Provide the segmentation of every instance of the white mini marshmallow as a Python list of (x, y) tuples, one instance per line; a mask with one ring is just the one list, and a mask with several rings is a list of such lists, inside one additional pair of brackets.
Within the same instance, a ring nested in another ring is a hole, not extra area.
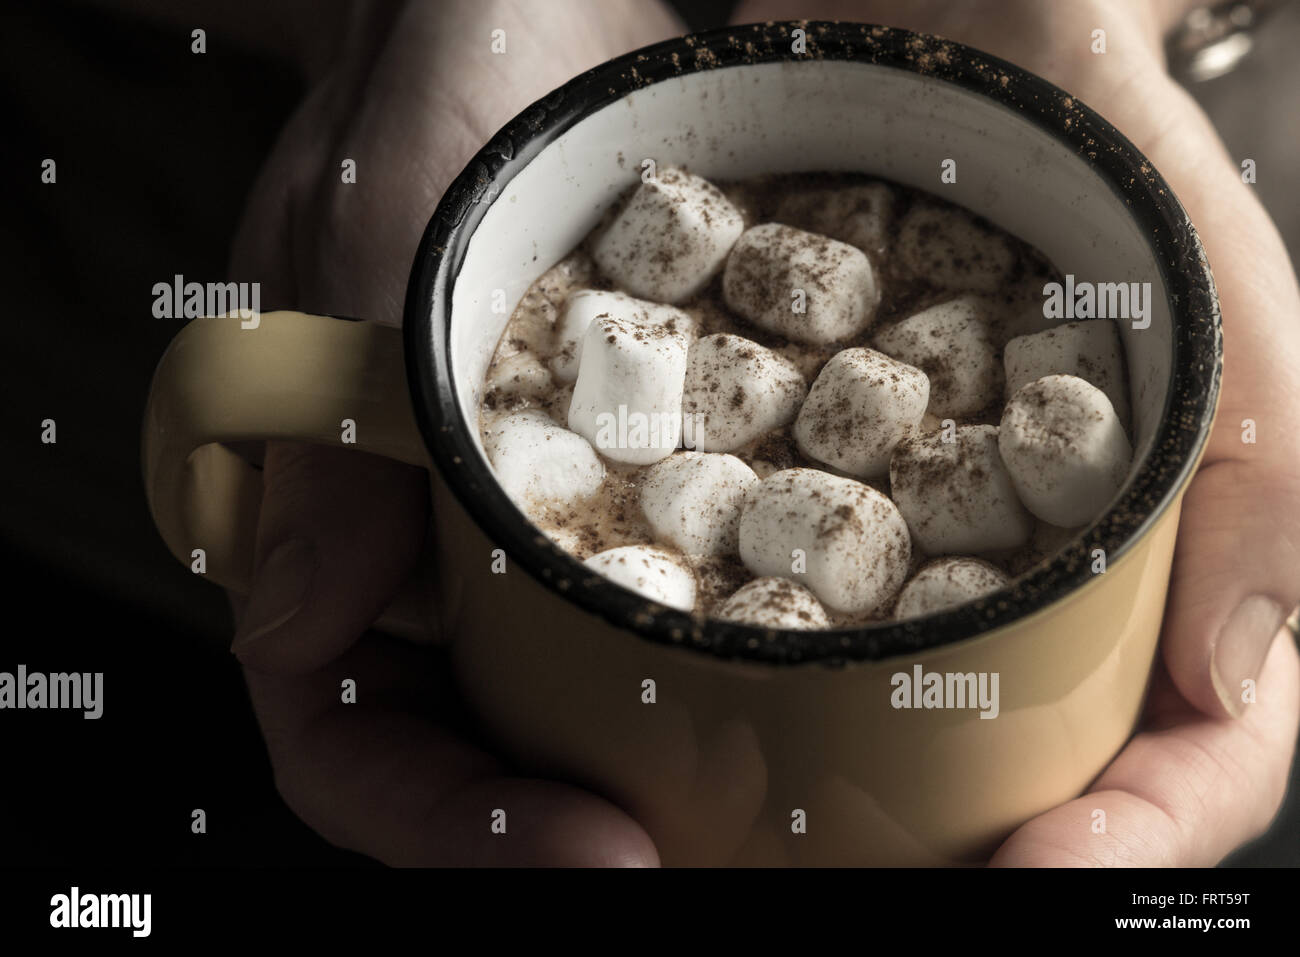
[(808, 589), (786, 578), (774, 577), (762, 577), (749, 582), (731, 595), (717, 611), (716, 617), (770, 629), (810, 630), (830, 627), (830, 621), (823, 607)]
[(1004, 290), (1016, 261), (1016, 254), (1006, 236), (980, 225), (963, 211), (920, 203), (907, 212), (900, 222), (896, 256), (908, 273), (939, 288), (957, 292), (995, 293)]
[(721, 266), (744, 228), (743, 217), (719, 190), (707, 181), (673, 166), (661, 166), (652, 180), (640, 184), (625, 206), (592, 245), (592, 257), (603, 272), (620, 287), (641, 298), (670, 303), (681, 302), (700, 291)]
[(662, 549), (645, 545), (632, 545), (612, 548), (598, 553), (585, 560), (585, 565), (610, 580), (656, 603), (689, 612), (694, 608), (696, 596), (696, 582), (693, 572), (674, 555)]
[(553, 387), (552, 374), (531, 351), (521, 351), (500, 360), (494, 360), (487, 373), (486, 384), (489, 390), (496, 390), (504, 395), (537, 398), (545, 398)]
[(557, 380), (561, 382), (576, 381), (581, 355), (582, 341), (592, 322), (597, 318), (617, 318), (638, 324), (663, 326), (670, 331), (684, 333), (688, 339), (694, 339), (697, 332), (697, 325), (691, 316), (680, 309), (632, 297), (620, 292), (585, 289), (572, 292), (566, 300), (555, 325), (555, 354), (550, 364)]
[(761, 482), (751, 494), (741, 519), (739, 540), (741, 560), (754, 575), (791, 578), (805, 585), (828, 607), (838, 612), (861, 613), (887, 606), (905, 579), (912, 551), (906, 523), (892, 501), (873, 487), (815, 469), (797, 468), (776, 472)]
[(1105, 393), (1121, 422), (1128, 423), (1129, 405), (1124, 369), (1125, 362), (1116, 324), (1109, 318), (1066, 323), (1045, 331), (1012, 339), (1005, 347), (1006, 395), (1010, 397), (1026, 384), (1050, 375), (1069, 375), (1084, 379)]
[(924, 372), (869, 348), (851, 348), (839, 352), (824, 365), (798, 414), (792, 432), (798, 448), (809, 457), (859, 477), (870, 478), (886, 475), (895, 446), (918, 429), (929, 403), (930, 385)]
[(1065, 528), (1087, 524), (1098, 518), (1124, 483), (1133, 452), (1122, 425), (1105, 393), (1080, 377), (1051, 374), (1023, 387), (1013, 396), (1004, 411), (999, 432), (999, 449), (1020, 497), (1029, 510), (1044, 521)]
[(748, 229), (734, 245), (723, 273), (723, 296), (728, 307), (756, 326), (806, 344), (828, 344), (863, 331), (873, 319), (881, 296), (871, 264), (863, 252), (853, 246), (777, 223), (768, 223)]
[(561, 427), (540, 410), (527, 409), (498, 418), (485, 429), (484, 445), (498, 481), (513, 501), (527, 514), (532, 515), (548, 506), (562, 506), (594, 494), (602, 484), (605, 473), (604, 465), (585, 438)]
[(681, 433), (681, 405), (688, 350), (686, 337), (661, 326), (646, 326), (614, 318), (594, 319), (584, 337), (581, 363), (568, 414), (569, 427), (589, 440), (600, 453), (617, 462), (642, 465), (665, 459), (678, 445)]
[(898, 444), (890, 465), (891, 492), (907, 523), (915, 542), (929, 555), (984, 552), (1024, 545), (1034, 530), (1034, 519), (1021, 503), (998, 451), (998, 429), (990, 425), (976, 425), (922, 434)]
[(790, 194), (781, 201), (772, 217), (774, 221), (819, 234), (853, 246), (872, 256), (882, 256), (888, 247), (890, 230), (894, 219), (895, 191), (884, 182), (857, 185), (820, 187)]
[(641, 479), (640, 502), (642, 510), (655, 537), (689, 555), (733, 555), (737, 552), (739, 521), (748, 490), (759, 481), (748, 465), (732, 455), (681, 451), (649, 468)]
[(727, 451), (736, 449), (791, 421), (795, 416), (807, 392), (806, 380), (792, 362), (774, 352), (747, 339), (729, 334), (715, 334), (700, 339), (691, 347), (683, 394), (684, 441), (688, 446), (704, 451)]
[(977, 413), (1003, 398), (1003, 370), (990, 336), (989, 319), (982, 301), (976, 296), (962, 296), (918, 312), (877, 333), (874, 338), (876, 348), (892, 357), (922, 370), (928, 376), (930, 389), (928, 411), (939, 418), (959, 418)]
[(904, 586), (895, 605), (894, 618), (900, 620), (929, 614), (951, 608), (997, 590), (1007, 584), (1008, 577), (993, 565), (979, 559), (967, 557), (945, 557), (927, 563)]

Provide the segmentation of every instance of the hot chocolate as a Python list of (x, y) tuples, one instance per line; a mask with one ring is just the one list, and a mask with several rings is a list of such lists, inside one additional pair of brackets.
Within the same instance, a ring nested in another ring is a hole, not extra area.
[(1036, 250), (975, 216), (918, 190), (847, 174), (793, 174), (714, 184), (671, 166), (636, 186), (576, 250), (540, 277), (523, 297), (504, 331), (483, 385), (480, 427), (485, 449), (504, 488), (538, 528), (590, 568), (662, 605), (774, 628), (839, 627), (928, 613), (986, 594), (1055, 552), (1102, 511), (1123, 482), (1130, 458), (1126, 373), (1116, 328), (1109, 319), (1062, 323), (1044, 317), (1044, 287), (1062, 277)]

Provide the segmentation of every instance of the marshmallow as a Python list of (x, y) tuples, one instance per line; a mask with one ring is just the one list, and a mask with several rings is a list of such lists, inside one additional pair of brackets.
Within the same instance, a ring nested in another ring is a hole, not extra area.
[(914, 314), (874, 336), (875, 347), (892, 357), (922, 370), (929, 379), (929, 412), (940, 418), (958, 418), (976, 414), (1001, 399), (1003, 390), (1003, 371), (989, 333), (988, 318), (982, 302), (975, 296), (961, 296)]
[(997, 443), (1018, 494), (1028, 509), (1044, 521), (1065, 528), (1087, 524), (1098, 518), (1123, 484), (1133, 453), (1122, 426), (1106, 394), (1085, 380), (1069, 375), (1049, 375), (1023, 387), (1014, 395), (1004, 410)]
[(819, 234), (853, 246), (872, 256), (883, 256), (889, 243), (889, 234), (894, 218), (895, 192), (883, 182), (857, 185), (821, 187), (793, 193), (783, 198), (772, 217), (774, 221)]
[(999, 293), (1007, 283), (1018, 258), (1007, 237), (980, 224), (960, 210), (919, 203), (900, 220), (896, 256), (908, 273), (937, 287), (957, 292)]
[(742, 216), (717, 188), (703, 179), (673, 166), (660, 167), (656, 178), (641, 183), (624, 207), (591, 246), (592, 257), (605, 275), (634, 296), (661, 302), (678, 303), (699, 292), (719, 269), (744, 228)]
[(689, 555), (731, 555), (737, 552), (739, 522), (747, 491), (758, 482), (757, 475), (743, 462), (732, 455), (682, 451), (649, 468), (641, 480), (640, 504), (654, 537)]
[(971, 557), (945, 557), (928, 563), (915, 574), (902, 589), (894, 609), (894, 618), (899, 620), (930, 614), (960, 605), (1001, 588), (1008, 582), (1006, 575), (989, 563)]
[(568, 427), (588, 439), (601, 454), (620, 463), (644, 465), (666, 458), (678, 445), (681, 433), (681, 405), (688, 350), (685, 336), (658, 325), (645, 326), (615, 318), (594, 319), (584, 337), (579, 371), (568, 413)]
[(645, 545), (630, 545), (617, 547), (600, 552), (585, 560), (584, 565), (612, 581), (656, 603), (689, 612), (695, 607), (696, 585), (694, 574), (676, 557), (662, 549)]
[(581, 355), (582, 339), (595, 318), (617, 318), (641, 325), (656, 325), (666, 327), (669, 331), (684, 333), (688, 339), (694, 339), (697, 332), (696, 321), (680, 309), (634, 298), (620, 292), (583, 289), (568, 295), (555, 326), (555, 354), (550, 364), (557, 380), (561, 382), (576, 381)]
[(876, 610), (888, 604), (906, 577), (911, 551), (907, 525), (891, 499), (870, 486), (815, 469), (795, 468), (773, 473), (753, 490), (740, 520), (739, 545), (742, 562), (754, 575), (793, 578), (808, 587), (826, 606), (838, 612), (858, 613)]
[(1006, 395), (1010, 397), (1027, 384), (1048, 375), (1069, 375), (1084, 379), (1105, 393), (1121, 423), (1128, 423), (1129, 405), (1124, 370), (1124, 359), (1116, 324), (1107, 318), (1066, 323), (1045, 331), (1012, 339), (1005, 347)]
[(886, 474), (891, 456), (897, 443), (917, 430), (929, 402), (930, 385), (924, 372), (868, 348), (853, 348), (840, 351), (827, 362), (816, 379), (791, 431), (799, 449), (807, 456), (858, 477), (871, 478)]
[(691, 347), (683, 394), (684, 443), (689, 447), (705, 451), (727, 451), (735, 449), (787, 424), (794, 418), (807, 391), (806, 381), (794, 364), (776, 353), (745, 338), (728, 334), (716, 334), (702, 338)]
[(881, 297), (870, 262), (860, 250), (843, 243), (777, 223), (768, 223), (746, 230), (729, 254), (723, 276), (723, 294), (727, 306), (756, 326), (806, 344), (827, 344), (854, 335), (870, 325)]
[(509, 496), (524, 512), (530, 515), (539, 508), (569, 504), (593, 494), (601, 487), (605, 473), (604, 466), (586, 439), (557, 425), (542, 410), (528, 409), (501, 417), (485, 429), (484, 445), (498, 481)]
[(486, 384), (489, 391), (494, 390), (503, 395), (533, 398), (546, 398), (553, 386), (551, 373), (531, 351), (522, 351), (492, 362), (487, 374)]
[(716, 613), (716, 617), (765, 628), (802, 630), (826, 628), (830, 626), (830, 621), (823, 607), (808, 589), (785, 578), (775, 577), (764, 577), (753, 580), (732, 594)]
[(930, 555), (982, 552), (1022, 546), (1033, 532), (1034, 520), (1022, 504), (999, 455), (997, 427), (989, 425), (975, 425), (923, 434), (900, 443), (890, 464), (891, 491), (916, 543)]

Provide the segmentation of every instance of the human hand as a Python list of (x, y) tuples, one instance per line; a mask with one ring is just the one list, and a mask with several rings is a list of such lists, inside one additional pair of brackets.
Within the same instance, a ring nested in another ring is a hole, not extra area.
[[(575, 786), (514, 777), (457, 724), (455, 693), (442, 667), (424, 650), (367, 631), (410, 573), (425, 537), (429, 496), (425, 471), (352, 451), (288, 443), (268, 443), (252, 588), (233, 643), (266, 739), (278, 789), (293, 811), (329, 841), (391, 864), (657, 864), (655, 847), (640, 826), (612, 804)], [(232, 253), (235, 279), (261, 281), (263, 303), (399, 325), (408, 274), (420, 236), (445, 188), (485, 140), (516, 113), (574, 75), (613, 56), (683, 31), (656, 2), (559, 0), (543, 5), (487, 0), (448, 0), (444, 2), (356, 4), (331, 49), (303, 57), (319, 67), (304, 102), (285, 128), (255, 187)], [(490, 811), (510, 806), (510, 842), (489, 834)], [(344, 677), (357, 681), (359, 703), (340, 707), (339, 688)], [(506, 53), (491, 52), (492, 30), (505, 30)], [(341, 182), (341, 162), (356, 162), (356, 183)]]
[[(1284, 797), (1300, 719), (1300, 676), (1291, 636), (1275, 641), (1287, 612), (1300, 600), (1300, 474), (1293, 428), (1300, 419), (1300, 298), (1293, 269), (1277, 231), (1197, 104), (1165, 71), (1161, 37), (1192, 4), (1186, 0), (1045, 2), (1041, 0), (911, 0), (823, 0), (816, 2), (745, 0), (733, 16), (735, 23), (796, 18), (866, 21), (944, 36), (1003, 57), (1057, 84), (1097, 110), (1134, 142), (1173, 186), (1203, 241), (1217, 284), (1224, 324), (1224, 373), (1216, 427), (1183, 507), (1162, 639), (1163, 655), (1138, 733), (1082, 797), (1031, 820), (1011, 836), (991, 860), (994, 865), (1214, 865), (1234, 848), (1265, 830)], [(1091, 33), (1096, 27), (1107, 31), (1107, 53), (1090, 52)], [(1243, 419), (1257, 422), (1257, 444), (1242, 443)], [(1106, 834), (1094, 834), (1091, 824), (1096, 809), (1106, 812)], [(1257, 702), (1242, 703), (1244, 681), (1255, 682)]]

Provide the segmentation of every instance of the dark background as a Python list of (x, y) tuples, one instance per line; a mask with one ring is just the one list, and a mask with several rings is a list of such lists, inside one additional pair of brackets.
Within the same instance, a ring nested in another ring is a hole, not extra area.
[[(0, 389), (0, 551), (5, 615), (0, 670), (104, 671), (104, 718), (85, 722), (79, 713), (6, 711), (0, 721), (0, 864), (51, 865), (366, 864), (366, 859), (334, 849), (301, 824), (279, 800), (240, 674), (227, 649), (233, 626), (225, 596), (171, 558), (149, 520), (139, 468), (139, 426), (152, 369), (180, 322), (151, 317), (152, 285), (177, 273), (206, 280), (221, 278), (244, 197), (280, 126), (302, 92), (290, 68), (209, 31), (206, 55), (190, 54), (189, 27), (166, 25), (95, 6), (45, 1), (0, 13), (0, 111), (7, 128), (1, 150), (6, 198), (0, 250), (5, 276), (0, 313), (6, 331)], [(1256, 52), (1235, 72), (1192, 89), (1217, 122), (1234, 155), (1258, 160), (1259, 193), (1285, 233), (1293, 260), (1300, 251), (1300, 174), (1293, 155), (1299, 141), (1300, 7), (1292, 3), (1261, 35)], [(1229, 860), (1243, 865), (1300, 865), (1300, 812), (1295, 777), (1287, 807), (1270, 833)], [(722, 23), (729, 2), (678, 4), (693, 29)], [(57, 159), (58, 186), (40, 185), (40, 161)], [(197, 807), (207, 811), (208, 834), (190, 834), (190, 814)], [(40, 444), (39, 422), (57, 420), (58, 444)]]

